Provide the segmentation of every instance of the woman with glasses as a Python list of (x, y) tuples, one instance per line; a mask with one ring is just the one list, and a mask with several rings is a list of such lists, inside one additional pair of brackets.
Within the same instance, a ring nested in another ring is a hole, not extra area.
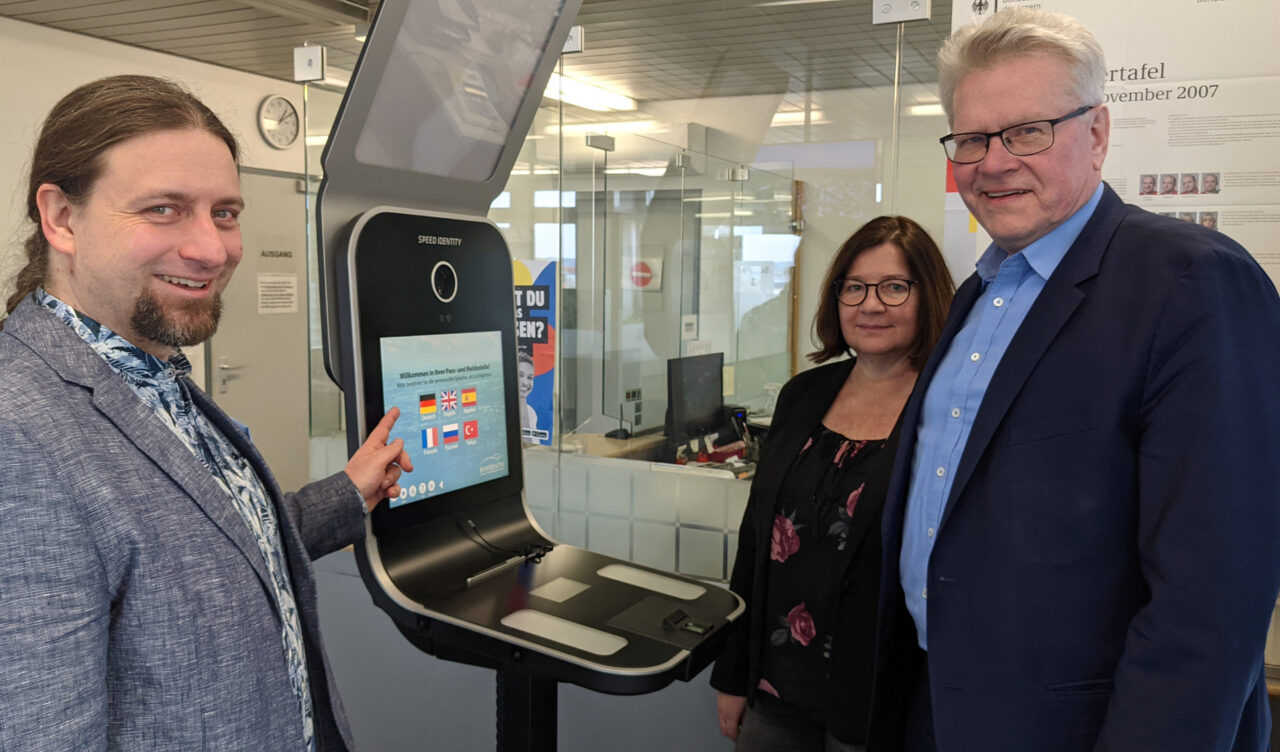
[(866, 735), (881, 557), (880, 516), (896, 448), (899, 415), (940, 332), (955, 288), (938, 247), (917, 223), (905, 217), (882, 216), (867, 222), (841, 246), (827, 272), (813, 330), (821, 348), (807, 356), (816, 363), (835, 362), (798, 374), (781, 390), (743, 518), (730, 586), (747, 603), (748, 617), (738, 621), (712, 674), (721, 732), (742, 752), (793, 750), (823, 752), (862, 750)]

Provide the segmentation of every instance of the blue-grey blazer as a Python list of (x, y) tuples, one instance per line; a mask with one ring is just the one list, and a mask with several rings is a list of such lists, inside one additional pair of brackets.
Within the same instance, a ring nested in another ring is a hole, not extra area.
[[(281, 643), (281, 623), (259, 548), (229, 499), (200, 461), (70, 328), (28, 298), (5, 322), (0, 342), (0, 750), (303, 750), (299, 706), (291, 689)], [(319, 750), (350, 750), (351, 737), (321, 642), (311, 560), (353, 542), (363, 534), (363, 508), (353, 483), (342, 473), (284, 495), (257, 450), (218, 407), (191, 384), (197, 405), (252, 463), (274, 502), (304, 635)]]

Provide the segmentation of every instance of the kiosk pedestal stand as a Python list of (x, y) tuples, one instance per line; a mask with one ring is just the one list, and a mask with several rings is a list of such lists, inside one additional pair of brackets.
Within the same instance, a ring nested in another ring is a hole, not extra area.
[(498, 750), (552, 750), (556, 742), (556, 685), (563, 681), (614, 694), (650, 693), (677, 679), (689, 680), (712, 660), (744, 606), (737, 596), (720, 588), (555, 542), (536, 526), (524, 503), (511, 259), (500, 231), (483, 217), (508, 176), (581, 0), (473, 0), (463, 13), (430, 0), (382, 0), (324, 153), (325, 176), (319, 195), (321, 292), (326, 368), (345, 393), (349, 449), (354, 452), (383, 413), (398, 406), (401, 415), (390, 436), (404, 440), (415, 468), (401, 477), (402, 493), (375, 508), (355, 558), (372, 597), (414, 646), (439, 657), (497, 670)]
[[(404, 631), (406, 638), (422, 651), (441, 659), (495, 670), (496, 724), (496, 752), (553, 752), (556, 748), (558, 721), (558, 681), (540, 672), (524, 670), (520, 667), (522, 655), (520, 650), (513, 650), (510, 662), (502, 664), (486, 661), (475, 655), (464, 652), (443, 644), (433, 645), (413, 632)], [(430, 631), (424, 618), (420, 627), (424, 633)]]
[(556, 749), (557, 706), (557, 682), (546, 677), (500, 669), (497, 673), (497, 752), (550, 752)]

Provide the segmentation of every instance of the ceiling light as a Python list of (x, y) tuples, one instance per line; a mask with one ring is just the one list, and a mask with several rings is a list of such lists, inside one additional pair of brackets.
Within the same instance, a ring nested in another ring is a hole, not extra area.
[(666, 175), (667, 169), (664, 165), (664, 167), (633, 167), (609, 168), (604, 171), (606, 174), (617, 175), (639, 175), (651, 177), (662, 177)]
[(923, 104), (919, 105), (913, 105), (908, 107), (908, 114), (912, 116), (943, 116), (945, 113), (941, 104)]
[(515, 176), (544, 175), (556, 175), (560, 172), (553, 168), (537, 168), (531, 169), (526, 165), (516, 164), (509, 174)]
[(576, 106), (597, 111), (637, 110), (637, 103), (634, 99), (586, 82), (552, 73), (551, 78), (545, 90), (545, 96)]
[[(775, 113), (769, 127), (780, 127), (802, 125), (806, 124), (806, 111), (780, 111)], [(831, 121), (826, 118), (824, 110), (815, 109), (808, 111), (808, 124), (826, 124)]]
[(632, 133), (652, 131), (658, 128), (658, 122), (651, 120), (639, 120), (637, 121), (623, 121), (596, 123), (586, 123), (568, 124), (561, 127), (552, 125), (546, 128), (546, 133), (553, 135), (561, 131), (566, 135), (585, 135), (589, 133)]
[(770, 0), (766, 2), (755, 3), (755, 7), (761, 7), (784, 6), (792, 5), (813, 4), (831, 2), (835, 2), (839, 0)]
[(754, 212), (750, 210), (740, 210), (742, 209), (731, 212), (701, 212), (695, 213), (695, 217), (706, 219), (716, 219), (749, 216), (753, 216)]

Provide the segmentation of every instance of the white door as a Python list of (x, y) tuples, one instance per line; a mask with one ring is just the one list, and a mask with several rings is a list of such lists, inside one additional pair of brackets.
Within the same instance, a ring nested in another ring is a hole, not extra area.
[(206, 391), (228, 414), (249, 426), (252, 437), (284, 491), (296, 490), (309, 481), (309, 435), (307, 283), (305, 228), (305, 195), (298, 191), (299, 177), (244, 170), (240, 186), (247, 206), (240, 219), (245, 254), (224, 296), (224, 314), (218, 332), (209, 342)]

